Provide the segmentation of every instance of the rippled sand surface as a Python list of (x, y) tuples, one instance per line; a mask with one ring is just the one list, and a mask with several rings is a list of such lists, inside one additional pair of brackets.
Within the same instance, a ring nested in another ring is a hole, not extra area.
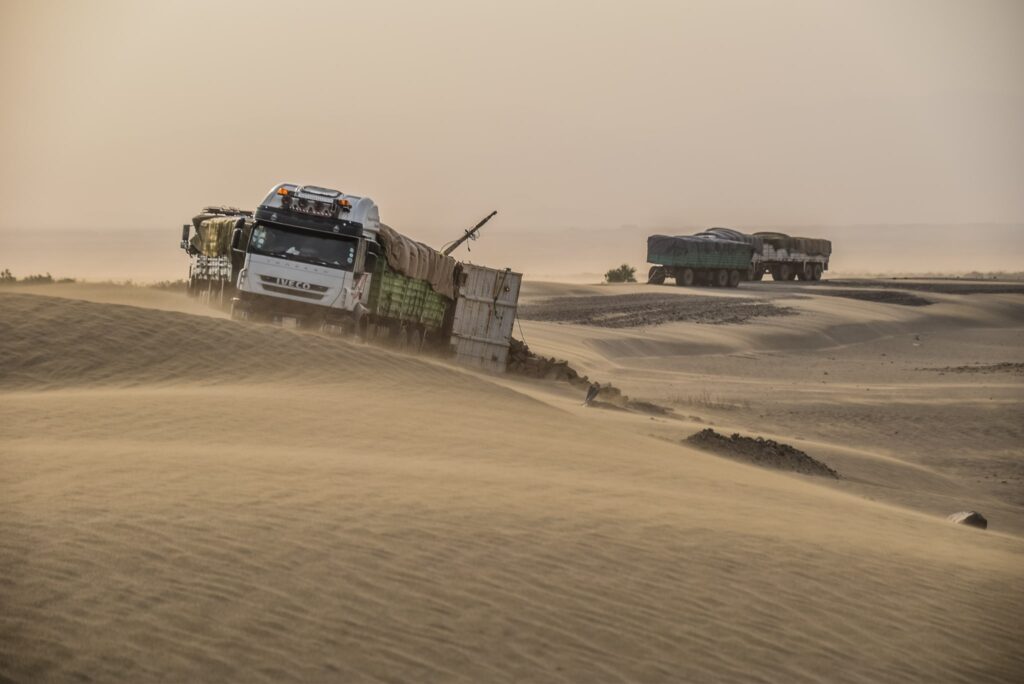
[[(187, 300), (130, 289), (96, 294), (70, 289), (0, 292), (0, 678), (15, 681), (366, 681), (739, 682), (1018, 681), (1023, 668), (1024, 551), (1019, 375), (943, 374), (916, 368), (1021, 361), (1020, 295), (942, 295), (934, 306), (914, 308), (828, 297), (780, 300), (799, 313), (757, 323), (700, 327), (684, 323), (627, 331), (524, 321), (524, 331), (533, 349), (566, 357), (588, 373), (675, 409), (669, 418), (587, 409), (569, 386), (476, 375), (437, 361), (331, 338), (200, 315)], [(792, 442), (842, 473), (839, 482), (775, 472), (716, 457), (681, 444), (683, 437), (708, 424)], [(992, 527), (985, 532), (949, 524), (943, 515), (970, 506), (987, 513)], [(550, 284), (543, 294), (572, 295)]]

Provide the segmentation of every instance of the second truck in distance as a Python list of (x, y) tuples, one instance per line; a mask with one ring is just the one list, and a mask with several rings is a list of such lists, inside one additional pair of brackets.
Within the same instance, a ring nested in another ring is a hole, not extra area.
[(774, 232), (759, 232), (751, 235), (725, 228), (713, 228), (691, 236), (676, 236), (654, 235), (648, 238), (647, 262), (654, 264), (649, 270), (648, 283), (663, 284), (667, 278), (672, 277), (677, 285), (686, 286), (697, 284), (736, 288), (743, 280), (762, 280), (767, 272), (776, 281), (818, 281), (828, 268), (832, 247), (829, 240), (797, 237)]

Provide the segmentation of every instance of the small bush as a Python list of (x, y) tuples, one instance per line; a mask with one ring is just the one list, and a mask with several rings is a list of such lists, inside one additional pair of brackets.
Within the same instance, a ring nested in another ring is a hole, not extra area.
[(9, 269), (3, 269), (0, 273), (0, 285), (17, 284), (41, 284), (64, 283), (72, 283), (76, 282), (74, 278), (65, 278), (55, 279), (50, 273), (30, 275), (19, 279), (13, 275)]
[(148, 287), (159, 290), (186, 291), (188, 286), (188, 281), (183, 279), (171, 281), (161, 281), (149, 284)]
[(49, 284), (55, 281), (50, 273), (46, 273), (45, 275), (41, 274), (30, 275), (23, 278), (18, 282), (25, 284)]
[(609, 270), (605, 275), (606, 282), (611, 283), (637, 282), (635, 275), (637, 269), (626, 264), (623, 264), (617, 268)]

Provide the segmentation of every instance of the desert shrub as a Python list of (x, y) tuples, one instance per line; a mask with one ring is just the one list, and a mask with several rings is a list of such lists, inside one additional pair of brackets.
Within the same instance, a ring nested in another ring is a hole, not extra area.
[(39, 284), (62, 283), (72, 283), (77, 282), (72, 278), (68, 278), (54, 279), (50, 273), (30, 275), (20, 279), (14, 276), (9, 269), (3, 269), (0, 273), (0, 285), (13, 284), (17, 283), (22, 284)]
[(623, 264), (617, 268), (609, 270), (605, 275), (606, 282), (611, 283), (636, 282), (636, 268), (630, 266), (626, 264)]
[(155, 289), (162, 290), (185, 291), (189, 282), (183, 279), (178, 280), (168, 281), (161, 281), (149, 284), (149, 287)]

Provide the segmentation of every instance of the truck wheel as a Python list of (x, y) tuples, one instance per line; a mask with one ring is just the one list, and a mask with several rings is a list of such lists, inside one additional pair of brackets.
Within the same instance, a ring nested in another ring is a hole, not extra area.
[(757, 267), (751, 267), (748, 276), (748, 280), (753, 281), (761, 281), (764, 276), (764, 268), (759, 266)]
[(788, 264), (781, 264), (772, 270), (773, 279), (779, 281), (788, 281), (792, 280), (795, 274), (794, 274), (790, 265)]
[(652, 266), (649, 271), (648, 282), (649, 284), (660, 285), (664, 284), (666, 277), (666, 272), (663, 266)]
[(384, 324), (374, 320), (367, 325), (367, 341), (378, 344), (386, 344), (390, 329)]
[(236, 302), (232, 302), (230, 314), (230, 319), (238, 321), (246, 321), (250, 319), (250, 311), (246, 308), (238, 305)]
[(812, 264), (808, 263), (804, 263), (801, 268), (797, 272), (797, 277), (802, 281), (809, 282), (813, 280), (813, 268)]
[(370, 327), (370, 315), (362, 315), (353, 319), (352, 324), (352, 329), (353, 337), (363, 342), (367, 341)]
[(693, 285), (695, 277), (694, 271), (689, 268), (685, 268), (676, 272), (675, 280), (677, 286), (689, 286)]
[(409, 329), (408, 336), (408, 351), (415, 353), (419, 353), (423, 343), (423, 336), (419, 327), (414, 327)]
[(728, 286), (730, 277), (729, 272), (724, 269), (720, 269), (713, 272), (712, 277), (712, 286), (723, 288)]
[(400, 350), (405, 348), (406, 342), (406, 327), (400, 322), (394, 321), (387, 327), (389, 328), (388, 337), (388, 345)]
[(741, 275), (739, 271), (734, 269), (729, 272), (728, 277), (728, 287), (733, 288), (737, 288), (741, 280)]
[(817, 263), (813, 267), (813, 275), (812, 279), (815, 281), (820, 281), (822, 277), (823, 272), (823, 268), (821, 264)]

